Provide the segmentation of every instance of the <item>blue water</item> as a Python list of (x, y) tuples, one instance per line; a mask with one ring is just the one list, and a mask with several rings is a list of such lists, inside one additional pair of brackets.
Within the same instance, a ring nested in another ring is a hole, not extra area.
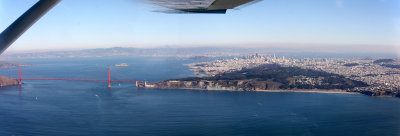
[[(43, 81), (25, 81), (21, 88), (17, 86), (0, 88), (0, 136), (17, 135), (111, 135), (115, 136), (122, 135), (255, 135), (336, 135), (390, 135), (400, 135), (400, 99), (392, 98), (378, 98), (355, 94), (292, 93), (278, 92), (245, 92), (223, 91), (172, 90), (150, 89), (137, 89), (134, 84), (124, 83), (114, 83), (112, 88), (107, 88), (106, 83), (100, 82)], [(112, 67), (112, 77), (116, 79), (129, 80), (143, 80), (158, 81), (173, 78), (193, 76), (189, 69), (182, 64), (193, 62), (192, 60), (174, 60), (174, 58), (157, 57), (113, 57), (111, 58), (84, 58), (21, 60), (35, 65), (23, 68), (23, 76), (34, 78), (38, 76), (54, 78), (107, 78), (106, 67), (123, 62), (131, 64), (131, 67)], [(0, 74), (6, 75), (17, 69), (1, 69)]]

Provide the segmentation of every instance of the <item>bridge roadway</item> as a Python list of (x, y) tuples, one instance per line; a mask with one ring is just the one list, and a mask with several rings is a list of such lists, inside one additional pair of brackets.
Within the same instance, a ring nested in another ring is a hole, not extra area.
[[(37, 80), (41, 81), (46, 80), (61, 81), (87, 81), (102, 82), (108, 82), (109, 80), (98, 80), (82, 79), (58, 79), (53, 78), (49, 79), (19, 79), (22, 80)], [(110, 80), (111, 83), (112, 82), (126, 82), (131, 83), (142, 82), (144, 81), (133, 81), (117, 80)], [(152, 83), (157, 83), (155, 82), (149, 82)], [(18, 78), (17, 80), (19, 80)]]
[(117, 82), (124, 83), (122, 82), (129, 83), (138, 83), (136, 82), (142, 83), (146, 82), (151, 84), (155, 84), (160, 82), (145, 81), (125, 80), (99, 80), (83, 79), (58, 79), (54, 78), (46, 79), (30, 79), (26, 78), (28, 79), (15, 79), (20, 81), (24, 80), (39, 81), (81, 81), (98, 82)]
[(159, 83), (157, 82), (149, 82), (145, 81), (127, 80), (111, 80), (111, 71), (109, 67), (108, 70), (108, 78), (107, 80), (103, 80), (85, 79), (67, 79), (49, 78), (22, 78), (22, 75), (21, 68), (17, 71), (19, 72), (18, 79), (16, 79), (19, 83), (21, 85), (23, 80), (28, 80), (45, 81), (82, 81), (99, 82), (108, 82), (108, 87), (111, 87), (111, 82), (121, 82), (132, 83), (136, 83), (136, 86), (138, 86), (138, 84), (142, 84), (146, 85), (147, 83), (154, 84)]

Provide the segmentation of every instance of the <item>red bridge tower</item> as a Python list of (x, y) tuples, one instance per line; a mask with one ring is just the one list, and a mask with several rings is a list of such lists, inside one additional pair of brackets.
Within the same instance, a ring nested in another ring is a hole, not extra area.
[(108, 68), (108, 87), (111, 88), (111, 79), (110, 72), (110, 68)]

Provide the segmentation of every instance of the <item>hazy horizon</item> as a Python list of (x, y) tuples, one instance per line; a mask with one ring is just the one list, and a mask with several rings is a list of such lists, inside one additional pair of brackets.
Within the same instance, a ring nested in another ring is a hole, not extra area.
[(275, 55), (280, 57), (295, 58), (399, 58), (399, 53), (392, 47), (385, 47), (378, 49), (374, 46), (370, 47), (361, 46), (331, 46), (323, 48), (320, 46), (304, 46), (295, 48), (292, 46), (282, 46), (268, 47), (228, 47), (210, 46), (206, 47), (202, 46), (196, 47), (168, 46), (149, 48), (118, 47), (104, 48), (73, 49), (65, 49), (63, 50), (59, 49), (18, 51), (10, 51), (6, 52), (0, 56), (0, 61), (7, 61), (29, 59), (52, 58), (88, 58), (107, 57), (130, 56), (154, 56), (177, 57), (190, 57), (199, 56), (214, 57), (243, 56), (259, 54), (265, 56), (270, 56)]
[(217, 46), (213, 45), (197, 46), (183, 46), (175, 45), (153, 46), (149, 46), (145, 47), (139, 46), (140, 47), (130, 46), (114, 46), (94, 47), (72, 48), (48, 49), (37, 49), (15, 50), (6, 50), (5, 54), (21, 53), (30, 52), (36, 52), (59, 51), (69, 51), (88, 50), (92, 49), (115, 48), (129, 48), (148, 49), (171, 48), (171, 49), (175, 48), (179, 49), (180, 48), (225, 48), (229, 49), (232, 48), (255, 49), (267, 49), (271, 51), (282, 52), (280, 51), (293, 52), (303, 52), (336, 53), (389, 53), (396, 54), (400, 57), (400, 47), (387, 45), (382, 45), (380, 46), (374, 45), (325, 45), (321, 46), (320, 44), (282, 44), (277, 43), (275, 44), (270, 44), (262, 46), (258, 45), (247, 44), (239, 45), (231, 45), (233, 46), (225, 45), (221, 45)]

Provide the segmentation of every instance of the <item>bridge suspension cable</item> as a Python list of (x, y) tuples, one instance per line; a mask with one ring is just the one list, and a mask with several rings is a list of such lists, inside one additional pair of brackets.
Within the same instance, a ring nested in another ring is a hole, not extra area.
[[(97, 79), (82, 79), (76, 78), (78, 79), (70, 78), (63, 79), (61, 78), (23, 78), (22, 73), (23, 73), (21, 68), (19, 68), (18, 71), (18, 79), (16, 79), (19, 83), (19, 85), (22, 85), (22, 81), (24, 80), (47, 81), (80, 81), (97, 82), (106, 82), (108, 83), (107, 86), (110, 87), (112, 82), (116, 82), (133, 83), (142, 83), (142, 82), (146, 83), (145, 81), (129, 80), (112, 80), (111, 77), (111, 70), (109, 67), (107, 71), (108, 77), (109, 78), (105, 80)], [(155, 82), (148, 82), (151, 83), (157, 83)]]

